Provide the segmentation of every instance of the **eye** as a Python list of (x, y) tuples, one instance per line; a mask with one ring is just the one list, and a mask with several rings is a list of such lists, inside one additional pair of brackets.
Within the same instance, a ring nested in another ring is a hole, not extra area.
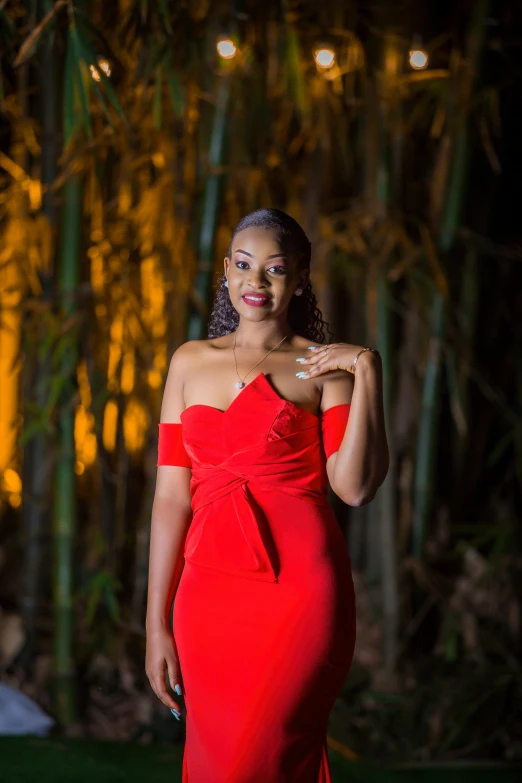
[(275, 274), (282, 275), (286, 274), (286, 267), (279, 265), (275, 265), (277, 266), (270, 267), (270, 271), (275, 270)]
[[(244, 261), (239, 261), (235, 262), (235, 264), (236, 267), (242, 269), (248, 268), (248, 262)], [(243, 265), (245, 266), (240, 266)]]

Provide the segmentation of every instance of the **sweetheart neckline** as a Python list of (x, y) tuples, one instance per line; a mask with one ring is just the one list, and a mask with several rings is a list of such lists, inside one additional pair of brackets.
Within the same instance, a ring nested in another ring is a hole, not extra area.
[(234, 405), (238, 399), (243, 396), (248, 388), (249, 388), (261, 377), (263, 378), (268, 388), (279, 401), (288, 405), (312, 417), (318, 422), (320, 421), (320, 416), (309, 411), (293, 402), (282, 397), (273, 387), (268, 380), (265, 373), (261, 371), (252, 381), (248, 383), (242, 391), (232, 401), (228, 407), (224, 410), (211, 405), (200, 403), (193, 404), (188, 406), (181, 412), (180, 417), (181, 418), (185, 412), (193, 408), (201, 407), (213, 410), (222, 415), (227, 414)]

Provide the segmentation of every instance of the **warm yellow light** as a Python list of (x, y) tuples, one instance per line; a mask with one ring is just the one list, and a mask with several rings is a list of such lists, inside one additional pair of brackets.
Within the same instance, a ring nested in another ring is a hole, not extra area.
[(94, 417), (92, 413), (84, 408), (81, 404), (77, 406), (75, 418), (74, 430), (76, 459), (76, 465), (81, 464), (87, 466), (93, 464), (96, 459), (97, 449), (97, 442), (94, 430), (95, 426)]
[(21, 504), (21, 495), (16, 493), (12, 493), (9, 497), (8, 499), (10, 504), (13, 508), (18, 508)]
[(128, 350), (123, 355), (121, 370), (121, 385), (120, 383), (121, 392), (125, 394), (130, 394), (134, 388), (135, 376), (135, 360), (134, 351)]
[(237, 49), (234, 43), (231, 39), (219, 39), (217, 43), (217, 50), (220, 57), (224, 59), (230, 59), (234, 57), (237, 53)]
[(412, 68), (416, 70), (420, 70), (426, 68), (428, 63), (428, 55), (426, 51), (420, 49), (410, 50), (409, 57), (409, 61)]
[(154, 369), (149, 370), (147, 375), (148, 379), (149, 386), (153, 389), (160, 389), (162, 385), (163, 381), (163, 377), (162, 373)]
[(100, 58), (98, 61), (98, 64), (100, 68), (105, 74), (108, 78), (111, 74), (111, 67), (109, 61), (104, 58)]
[(314, 54), (314, 58), (316, 63), (318, 67), (325, 69), (331, 68), (335, 62), (335, 52), (329, 48), (323, 47), (315, 50)]
[(13, 493), (20, 493), (22, 488), (22, 484), (21, 479), (18, 473), (10, 468), (8, 468), (4, 471), (2, 484), (3, 486), (2, 488), (8, 492)]
[[(102, 70), (107, 77), (110, 77), (111, 73), (111, 67), (109, 61), (104, 58), (99, 58), (98, 63), (99, 69)], [(95, 81), (100, 82), (101, 78), (99, 71), (95, 66), (91, 64), (90, 66), (90, 70), (92, 77)]]
[(114, 451), (116, 444), (116, 440), (118, 417), (118, 407), (115, 400), (109, 400), (105, 407), (103, 421), (103, 433), (102, 438), (105, 449), (110, 452)]
[(123, 429), (125, 445), (129, 453), (136, 454), (143, 450), (145, 445), (150, 422), (148, 412), (142, 403), (136, 398), (130, 398), (123, 415)]

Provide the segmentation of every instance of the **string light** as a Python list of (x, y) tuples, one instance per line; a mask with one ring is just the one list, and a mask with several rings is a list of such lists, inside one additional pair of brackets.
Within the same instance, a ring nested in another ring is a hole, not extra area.
[(428, 64), (428, 55), (426, 51), (422, 49), (412, 49), (409, 53), (409, 62), (411, 67), (416, 70), (421, 70), (426, 68)]
[(326, 46), (320, 46), (315, 49), (314, 54), (314, 58), (317, 66), (322, 69), (328, 69), (332, 67), (335, 62), (335, 52), (330, 47)]
[(98, 60), (98, 64), (100, 68), (105, 74), (109, 78), (111, 74), (111, 67), (109, 61), (103, 58), (102, 58)]
[[(98, 66), (100, 70), (104, 72), (107, 77), (110, 77), (111, 73), (111, 68), (110, 64), (108, 60), (104, 58), (100, 58), (98, 61)], [(90, 70), (92, 77), (95, 81), (100, 82), (101, 78), (100, 74), (98, 70), (95, 66), (91, 64), (90, 66)]]
[(220, 38), (217, 42), (216, 46), (219, 56), (223, 59), (231, 59), (235, 56), (237, 52), (237, 48), (234, 43), (230, 38)]

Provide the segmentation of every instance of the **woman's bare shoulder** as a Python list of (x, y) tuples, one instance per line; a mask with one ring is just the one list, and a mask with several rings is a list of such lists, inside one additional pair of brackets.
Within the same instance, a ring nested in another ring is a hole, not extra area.
[(171, 358), (170, 367), (178, 374), (183, 375), (190, 373), (191, 369), (197, 366), (209, 356), (216, 347), (223, 347), (221, 344), (226, 338), (221, 338), (210, 339), (190, 340), (180, 345), (174, 352)]
[(295, 335), (293, 339), (293, 344), (295, 349), (302, 350), (306, 350), (312, 346), (317, 347), (321, 347), (324, 343), (322, 344), (306, 338), (299, 335)]

